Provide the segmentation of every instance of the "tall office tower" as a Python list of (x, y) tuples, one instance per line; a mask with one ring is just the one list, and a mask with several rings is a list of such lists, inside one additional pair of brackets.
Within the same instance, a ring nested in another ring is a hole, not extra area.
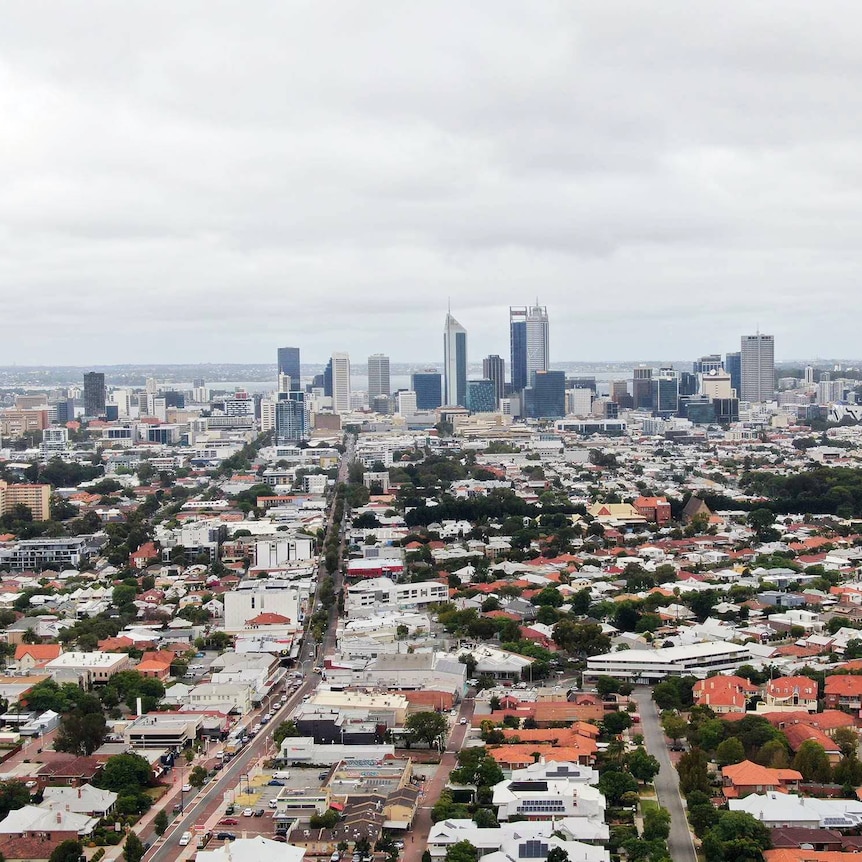
[(305, 393), (301, 391), (290, 392), (288, 399), (280, 400), (275, 403), (275, 436), (277, 444), (285, 444), (302, 440), (307, 436)]
[(391, 396), (379, 395), (370, 400), (370, 405), (369, 405), (373, 412), (383, 415), (389, 415), (392, 411)]
[(524, 414), (529, 418), (562, 418), (566, 415), (565, 371), (535, 371), (532, 376), (532, 385), (524, 390)]
[(389, 357), (382, 354), (375, 354), (368, 357), (368, 392), (369, 402), (379, 395), (385, 395), (387, 396), (391, 394), (390, 374), (390, 361)]
[(467, 394), (466, 407), (472, 413), (492, 413), (496, 410), (497, 402), (496, 390), (494, 381), (487, 379), (479, 380), (467, 380)]
[(411, 389), (416, 393), (417, 405), (417, 410), (433, 410), (442, 406), (442, 377), (439, 371), (432, 369), (426, 369), (421, 372), (416, 372), (411, 375)]
[(398, 390), (395, 394), (396, 407), (395, 411), (398, 415), (405, 416), (413, 416), (417, 411), (417, 400), (416, 393), (411, 390)]
[(635, 409), (644, 410), (653, 410), (652, 389), (652, 368), (640, 367), (633, 370), (633, 380), (632, 391), (633, 405)]
[(510, 323), (510, 370), (512, 391), (516, 393), (522, 391), (529, 383), (527, 372), (527, 307), (510, 307), (509, 311)]
[(331, 369), (333, 412), (340, 413), (350, 412), (351, 404), (350, 362), (348, 353), (340, 352), (334, 352), (331, 358)]
[(613, 402), (618, 404), (623, 400), (628, 397), (628, 383), (624, 380), (615, 380), (611, 382), (610, 391), (610, 397)]
[(679, 395), (682, 397), (697, 394), (699, 387), (699, 380), (697, 374), (685, 371), (683, 371), (678, 374), (679, 380)]
[(741, 390), (741, 352), (730, 352), (725, 354), (725, 362), (724, 369), (730, 375), (731, 381), (731, 387), (739, 394)]
[(288, 375), (291, 379), (291, 385), (287, 391), (299, 390), (301, 374), (300, 367), (300, 349), (295, 347), (282, 347), (277, 349), (278, 365), (278, 375)]
[(505, 397), (505, 363), (502, 357), (495, 355), (490, 355), (483, 360), (483, 377), (494, 382), (496, 404), (499, 404), (500, 400)]
[(720, 354), (713, 354), (711, 355), (706, 355), (695, 361), (694, 361), (692, 370), (694, 374), (704, 374), (714, 370), (718, 370), (723, 367)]
[(96, 417), (105, 414), (106, 398), (105, 377), (104, 373), (92, 372), (84, 373), (84, 412), (87, 417)]
[(751, 402), (764, 402), (772, 399), (774, 395), (775, 381), (774, 352), (774, 336), (759, 334), (741, 337), (741, 385), (740, 400)]
[(679, 404), (679, 380), (674, 368), (660, 368), (657, 377), (652, 380), (652, 390), (653, 409), (658, 415), (669, 416), (676, 414)]
[(467, 332), (455, 319), (450, 312), (447, 312), (444, 329), (444, 401), (446, 406), (459, 406), (466, 407), (467, 373)]
[(332, 369), (333, 363), (331, 358), (330, 358), (323, 372), (323, 393), (325, 397), (332, 397), (333, 393), (333, 382)]
[(518, 392), (531, 383), (533, 372), (549, 370), (549, 323), (547, 309), (537, 304), (530, 307), (510, 307), (510, 338), (512, 390)]
[(815, 371), (814, 367), (809, 365), (810, 366), (806, 366), (804, 373), (804, 381), (806, 385), (812, 385), (814, 382), (814, 377)]

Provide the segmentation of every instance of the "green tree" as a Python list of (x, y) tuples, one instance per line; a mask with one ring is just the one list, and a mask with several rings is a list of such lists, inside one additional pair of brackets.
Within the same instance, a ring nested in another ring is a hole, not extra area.
[(120, 793), (130, 788), (136, 791), (143, 787), (149, 786), (151, 782), (150, 764), (142, 757), (136, 754), (120, 754), (110, 757), (106, 762), (98, 784), (101, 788)]
[(54, 743), (54, 750), (85, 756), (89, 756), (102, 745), (107, 735), (107, 729), (105, 717), (101, 712), (84, 713), (79, 709), (75, 709), (62, 717)]
[(15, 780), (9, 780), (7, 781), (0, 781), (0, 819), (5, 818), (9, 811), (16, 810), (30, 803), (30, 792), (25, 786), (23, 782)]
[(559, 847), (552, 847), (548, 852), (546, 859), (546, 862), (569, 862), (569, 856), (566, 851)]
[(660, 772), (660, 765), (657, 759), (653, 756), (647, 753), (643, 747), (639, 747), (625, 756), (625, 761), (629, 772), (639, 781), (644, 783), (652, 781), (655, 776)]
[(450, 845), (447, 849), (445, 856), (446, 862), (478, 862), (478, 849), (468, 841), (464, 840)]
[(569, 620), (562, 620), (553, 627), (552, 637), (555, 643), (561, 648), (574, 655), (584, 658), (608, 651), (611, 645), (610, 638), (603, 633), (600, 625), (593, 623), (579, 623)]
[(134, 831), (130, 831), (127, 836), (123, 851), (126, 862), (141, 862), (145, 853), (145, 849), (140, 839)]
[(201, 787), (206, 782), (208, 775), (207, 769), (200, 765), (196, 765), (191, 771), (189, 777), (189, 783), (194, 787)]
[(473, 819), (477, 827), (482, 828), (497, 828), (499, 824), (492, 810), (488, 808), (479, 808), (474, 815)]
[(666, 735), (675, 742), (686, 735), (688, 728), (688, 723), (680, 716), (673, 713), (669, 713), (662, 718), (662, 726)]
[(49, 862), (78, 862), (83, 853), (83, 847), (80, 841), (70, 839), (62, 842), (53, 850), (49, 858)]
[(602, 726), (605, 732), (609, 734), (616, 735), (621, 733), (628, 728), (632, 726), (633, 720), (627, 712), (615, 711), (607, 713), (602, 721)]
[(715, 752), (715, 757), (716, 761), (720, 767), (736, 764), (741, 762), (746, 759), (745, 751), (741, 742), (738, 738), (732, 737), (725, 740), (718, 745)]
[(623, 772), (615, 771), (607, 771), (600, 777), (598, 785), (599, 789), (605, 796), (609, 804), (614, 806), (619, 805), (624, 794), (629, 793), (637, 793), (638, 789), (638, 784), (633, 776)]
[(436, 745), (445, 733), (447, 726), (445, 718), (436, 712), (424, 711), (408, 716), (405, 726), (409, 732), (411, 740), (424, 742), (431, 746)]
[(755, 862), (762, 859), (762, 852), (771, 847), (770, 830), (763, 824), (748, 813), (740, 812), (724, 811), (719, 814), (717, 822), (704, 834), (703, 849), (707, 862)]
[(160, 809), (155, 816), (153, 823), (156, 834), (160, 836), (163, 835), (167, 828), (169, 822), (167, 813), (164, 809)]
[(828, 783), (831, 779), (831, 767), (826, 753), (822, 745), (811, 739), (804, 741), (800, 746), (793, 761), (793, 768), (800, 772), (806, 781), (818, 783)]
[(602, 675), (596, 681), (596, 685), (597, 693), (603, 698), (607, 698), (608, 695), (618, 693), (621, 685), (620, 681), (613, 677)]
[(706, 755), (701, 749), (695, 748), (682, 755), (677, 765), (681, 793), (686, 796), (691, 792), (697, 790), (708, 793), (710, 789), (708, 774), (708, 763)]
[(666, 841), (669, 835), (671, 819), (670, 813), (667, 809), (659, 807), (652, 807), (643, 812), (643, 838), (648, 841), (657, 840), (661, 840)]
[(852, 727), (838, 727), (833, 734), (833, 739), (840, 749), (843, 757), (852, 757), (857, 753), (859, 740), (856, 732)]

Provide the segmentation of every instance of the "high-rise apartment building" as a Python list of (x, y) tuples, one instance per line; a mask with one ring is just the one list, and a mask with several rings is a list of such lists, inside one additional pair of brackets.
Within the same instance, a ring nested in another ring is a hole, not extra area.
[(466, 407), (467, 377), (467, 332), (448, 311), (444, 327), (444, 398), (446, 406), (459, 406)]
[(679, 379), (673, 368), (660, 368), (658, 376), (652, 379), (652, 399), (654, 412), (663, 416), (670, 416), (677, 413), (679, 402)]
[(300, 356), (300, 349), (295, 347), (282, 347), (277, 350), (278, 362), (278, 374), (290, 376), (291, 384), (287, 391), (299, 390), (301, 385)]
[(288, 398), (275, 402), (275, 432), (276, 444), (282, 445), (303, 440), (307, 435), (305, 393), (301, 391), (290, 392)]
[(382, 354), (375, 354), (368, 357), (368, 393), (369, 401), (373, 400), (376, 396), (383, 395), (389, 396), (391, 394), (390, 373), (390, 361), (389, 357)]
[(398, 390), (395, 395), (396, 407), (395, 411), (398, 415), (412, 417), (417, 411), (417, 400), (416, 393), (411, 390)]
[(416, 394), (417, 410), (434, 410), (442, 406), (442, 377), (439, 371), (431, 368), (420, 372), (416, 372), (411, 375), (411, 388)]
[(537, 304), (531, 307), (510, 307), (510, 341), (512, 390), (517, 393), (531, 383), (533, 373), (537, 371), (547, 371), (549, 366), (549, 321), (546, 307)]
[(483, 360), (483, 378), (493, 381), (494, 385), (496, 403), (498, 406), (500, 402), (505, 396), (505, 363), (503, 358), (497, 355), (490, 355)]
[(348, 353), (334, 352), (331, 358), (331, 379), (333, 411), (337, 413), (346, 413), (350, 411), (351, 406), (350, 362)]
[(96, 417), (105, 414), (106, 398), (105, 377), (104, 373), (92, 372), (84, 373), (84, 412), (87, 417)]
[(740, 400), (750, 402), (761, 402), (773, 400), (775, 385), (774, 344), (774, 336), (759, 334), (741, 337), (741, 383)]

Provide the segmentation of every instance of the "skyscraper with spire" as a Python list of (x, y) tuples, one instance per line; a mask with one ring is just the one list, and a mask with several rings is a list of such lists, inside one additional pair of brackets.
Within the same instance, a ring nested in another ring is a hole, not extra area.
[(444, 328), (444, 401), (446, 406), (466, 406), (467, 388), (467, 332), (452, 315), (449, 309), (446, 316)]
[(510, 307), (511, 378), (513, 391), (518, 392), (531, 385), (533, 374), (538, 371), (547, 371), (549, 367), (549, 322), (547, 308), (539, 305), (537, 298), (536, 305), (529, 307)]

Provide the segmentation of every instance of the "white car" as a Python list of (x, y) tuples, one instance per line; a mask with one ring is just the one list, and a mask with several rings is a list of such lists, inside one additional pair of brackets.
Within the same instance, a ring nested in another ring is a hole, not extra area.
[(189, 830), (183, 833), (178, 842), (180, 846), (185, 846), (189, 844), (192, 838), (192, 834)]
[(188, 793), (192, 791), (192, 785), (189, 783), (185, 783), (182, 787), (182, 792), (184, 793)]
[(468, 721), (466, 717), (462, 717), (459, 722), (460, 725), (465, 725), (469, 722)]
[(250, 817), (253, 816), (253, 809), (249, 807), (244, 809), (242, 816), (246, 817)]

